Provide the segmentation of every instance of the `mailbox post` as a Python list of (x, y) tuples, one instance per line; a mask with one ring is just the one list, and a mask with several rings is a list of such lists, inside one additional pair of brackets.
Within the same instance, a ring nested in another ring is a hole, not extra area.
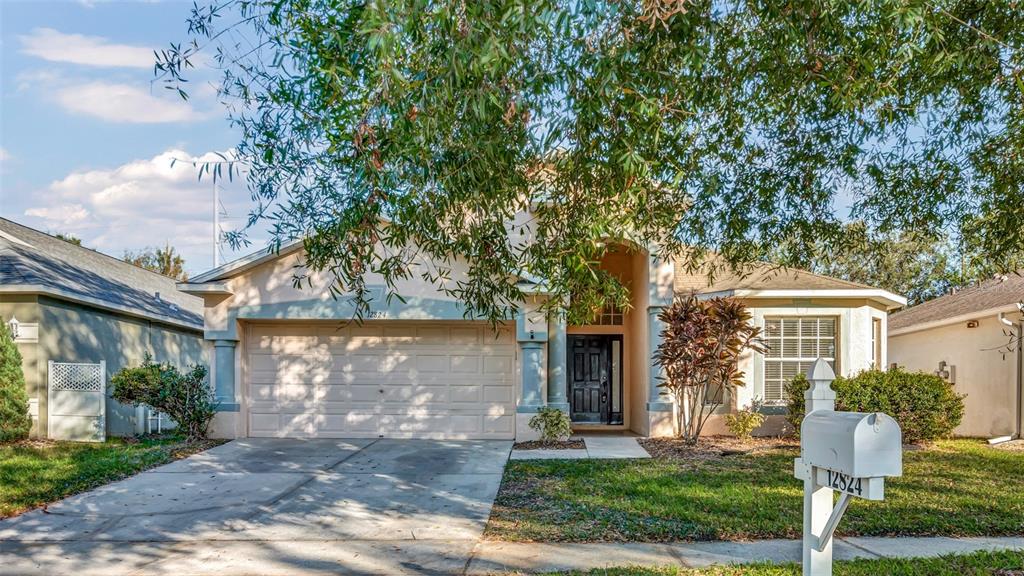
[[(801, 426), (801, 456), (794, 461), (794, 476), (804, 481), (802, 563), (804, 576), (832, 576), (832, 536), (851, 498), (856, 497), (874, 500), (884, 500), (884, 476), (902, 476), (902, 438), (899, 426), (891, 417), (881, 413), (835, 412), (835, 392), (829, 387), (836, 376), (826, 361), (818, 357), (807, 373), (810, 387), (805, 393), (805, 416)], [(833, 494), (836, 490), (840, 492), (839, 500), (833, 509)]]

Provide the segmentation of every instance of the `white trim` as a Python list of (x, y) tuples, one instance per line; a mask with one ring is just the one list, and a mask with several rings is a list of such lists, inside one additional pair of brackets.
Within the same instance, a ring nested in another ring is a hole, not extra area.
[(985, 318), (983, 317), (998, 315), (999, 313), (1014, 312), (1018, 311), (1018, 304), (1008, 304), (1003, 306), (971, 312), (955, 316), (893, 329), (892, 327), (888, 331), (889, 336), (897, 336), (963, 322), (974, 319)]
[(225, 283), (198, 283), (187, 282), (183, 283), (179, 283), (175, 286), (179, 291), (190, 294), (199, 295), (232, 295), (233, 293)]
[(192, 324), (177, 318), (156, 313), (145, 313), (133, 308), (112, 303), (95, 298), (56, 288), (46, 287), (38, 285), (5, 285), (0, 289), (0, 293), (34, 294), (51, 296), (64, 300), (148, 320), (156, 321), (170, 325), (201, 331), (203, 327), (202, 323)]
[(905, 306), (907, 302), (906, 298), (881, 289), (730, 289), (711, 292), (706, 292), (698, 294), (699, 298), (723, 297), (758, 298), (863, 298), (878, 300), (890, 304), (892, 308)]
[(304, 239), (300, 238), (282, 244), (278, 250), (274, 250), (270, 247), (265, 248), (234, 260), (223, 265), (198, 275), (190, 279), (189, 284), (198, 284), (223, 279), (230, 275), (242, 272), (268, 261), (295, 251), (302, 247)]

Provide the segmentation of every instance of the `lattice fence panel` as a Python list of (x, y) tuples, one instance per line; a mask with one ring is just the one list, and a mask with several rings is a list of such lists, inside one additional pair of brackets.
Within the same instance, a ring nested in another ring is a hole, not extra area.
[(51, 390), (59, 391), (101, 392), (104, 387), (104, 371), (101, 364), (69, 363), (53, 362), (51, 370)]

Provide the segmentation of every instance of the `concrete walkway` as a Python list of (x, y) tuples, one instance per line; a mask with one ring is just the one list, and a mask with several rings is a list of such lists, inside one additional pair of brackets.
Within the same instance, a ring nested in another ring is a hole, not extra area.
[[(760, 540), (747, 542), (637, 543), (578, 543), (574, 544), (516, 543), (484, 541), (478, 545), (465, 573), (477, 575), (514, 571), (527, 573), (595, 569), (628, 566), (677, 566), (700, 568), (718, 564), (742, 564), (758, 562), (800, 562), (801, 542), (794, 540)], [(1024, 537), (984, 538), (933, 538), (853, 538), (837, 539), (834, 546), (834, 559), (839, 560), (861, 558), (898, 558), (929, 557), (989, 550), (1024, 550)]]
[(513, 450), (509, 459), (516, 460), (583, 459), (643, 459), (651, 457), (647, 451), (637, 442), (636, 438), (620, 436), (583, 436), (585, 449), (557, 449)]

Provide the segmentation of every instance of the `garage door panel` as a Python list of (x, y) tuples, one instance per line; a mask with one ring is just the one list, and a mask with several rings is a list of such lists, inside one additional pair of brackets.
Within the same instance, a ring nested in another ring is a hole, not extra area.
[(295, 413), (283, 412), (279, 414), (279, 436), (311, 436), (314, 430), (313, 424), (314, 414), (307, 412), (299, 412)]
[(280, 420), (277, 413), (265, 413), (252, 411), (250, 414), (250, 425), (249, 433), (253, 436), (277, 436), (280, 426)]
[(275, 403), (277, 402), (277, 386), (273, 384), (254, 383), (250, 385), (250, 399), (252, 402)]
[(382, 342), (390, 346), (399, 345), (408, 345), (416, 342), (416, 335), (411, 333), (407, 327), (386, 327), (383, 329)]
[(434, 438), (449, 437), (451, 433), (449, 428), (451, 419), (449, 415), (417, 413), (419, 414), (386, 414), (381, 416), (380, 425), (380, 433), (386, 437), (405, 438), (413, 437)]
[(497, 340), (488, 326), (460, 324), (426, 325), (396, 322), (387, 324), (349, 325), (341, 329), (316, 324), (256, 325), (251, 328), (247, 394), (250, 434), (254, 436), (274, 436), (472, 438), (511, 438), (514, 434), (514, 390), (513, 386), (514, 342), (511, 329), (503, 329)]
[(446, 373), (449, 361), (447, 355), (440, 353), (435, 354), (418, 354), (416, 360), (416, 369), (423, 373)]
[(483, 432), (486, 434), (492, 434), (512, 437), (510, 436), (514, 434), (515, 423), (513, 414), (504, 414), (502, 415), (485, 415), (483, 418)]
[(370, 385), (357, 385), (355, 384), (350, 386), (351, 396), (353, 402), (371, 403), (375, 403), (379, 402), (380, 393), (380, 389), (379, 385), (372, 384)]
[(404, 386), (400, 387), (386, 387), (382, 399), (384, 406), (394, 405), (414, 407), (426, 405), (436, 405), (447, 406), (449, 402), (448, 388), (440, 386)]
[(499, 375), (507, 375), (512, 373), (513, 367), (513, 358), (509, 356), (488, 355), (483, 357), (483, 374), (488, 375), (494, 374)]
[(415, 342), (419, 345), (449, 345), (450, 327), (419, 327), (414, 330), (416, 335)]
[(344, 414), (317, 414), (314, 419), (317, 435), (341, 437), (346, 435), (354, 437), (378, 436), (380, 415), (373, 413), (352, 411)]
[(456, 386), (452, 385), (450, 389), (451, 400), (452, 404), (476, 404), (480, 402), (482, 398), (482, 391), (480, 386), (469, 385), (463, 386)]
[(452, 328), (450, 332), (450, 344), (454, 346), (476, 346), (480, 344), (481, 338), (482, 328), (474, 327), (469, 328)]
[(347, 403), (352, 401), (352, 389), (350, 386), (338, 384), (326, 384), (317, 387), (317, 401), (337, 403)]
[(483, 428), (482, 423), (483, 419), (483, 415), (471, 415), (453, 414), (451, 417), (451, 432), (454, 434), (478, 434), (482, 432)]
[(375, 374), (379, 371), (380, 363), (380, 358), (378, 354), (364, 353), (356, 353), (346, 357), (338, 358), (335, 362), (335, 368), (344, 372), (363, 373)]
[(460, 355), (454, 354), (450, 356), (450, 372), (454, 374), (477, 374), (480, 372), (481, 358), (475, 355)]
[(495, 403), (508, 404), (513, 402), (513, 391), (511, 386), (483, 386), (483, 399), (484, 403)]

